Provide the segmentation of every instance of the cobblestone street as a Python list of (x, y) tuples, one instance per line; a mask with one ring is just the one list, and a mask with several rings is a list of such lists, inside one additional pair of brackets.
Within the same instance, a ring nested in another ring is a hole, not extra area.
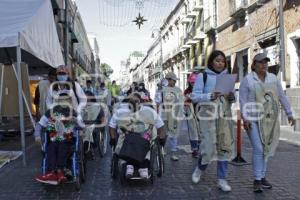
[[(140, 182), (135, 182), (122, 186), (119, 181), (113, 181), (110, 177), (110, 151), (102, 160), (97, 155), (96, 160), (88, 162), (87, 171), (87, 179), (80, 192), (76, 192), (72, 184), (67, 184), (60, 186), (44, 186), (38, 183), (32, 178), (40, 172), (40, 151), (36, 145), (29, 147), (28, 152), (28, 167), (22, 168), (21, 158), (0, 170), (0, 199), (6, 200), (21, 199), (98, 199), (104, 200), (109, 199), (193, 199), (276, 199), (299, 199), (300, 171), (299, 172), (300, 160), (300, 146), (281, 141), (275, 157), (270, 160), (268, 178), (274, 185), (273, 189), (266, 191), (262, 194), (254, 194), (252, 191), (252, 178), (251, 165), (239, 166), (230, 165), (228, 180), (234, 190), (230, 193), (225, 193), (219, 190), (216, 186), (216, 167), (215, 162), (211, 165), (203, 176), (202, 181), (197, 185), (192, 184), (191, 179), (191, 174), (197, 161), (191, 157), (188, 144), (185, 137), (181, 136), (179, 153), (180, 162), (171, 162), (168, 154), (166, 157), (166, 172), (162, 178), (157, 178), (153, 185)], [(251, 150), (248, 139), (245, 136), (243, 152), (243, 156), (248, 162), (251, 161)]]

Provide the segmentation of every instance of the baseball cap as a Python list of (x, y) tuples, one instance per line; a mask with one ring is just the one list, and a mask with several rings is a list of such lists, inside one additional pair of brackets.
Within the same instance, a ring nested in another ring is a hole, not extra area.
[(68, 67), (63, 65), (60, 65), (57, 69), (56, 73), (59, 74), (59, 73), (63, 73), (68, 74), (69, 72)]
[(270, 58), (268, 57), (267, 56), (265, 53), (259, 53), (255, 55), (253, 59), (253, 63), (255, 61), (261, 62), (259, 61), (268, 60), (266, 61), (270, 62)]
[(179, 80), (176, 75), (175, 73), (171, 72), (170, 72), (165, 75), (165, 79), (171, 79), (177, 81), (175, 80)]

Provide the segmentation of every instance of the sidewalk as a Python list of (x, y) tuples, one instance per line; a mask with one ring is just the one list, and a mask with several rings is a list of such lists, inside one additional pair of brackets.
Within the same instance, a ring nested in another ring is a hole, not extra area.
[(300, 145), (300, 131), (294, 131), (293, 127), (289, 126), (281, 126), (281, 131), (280, 140), (288, 142), (294, 144)]

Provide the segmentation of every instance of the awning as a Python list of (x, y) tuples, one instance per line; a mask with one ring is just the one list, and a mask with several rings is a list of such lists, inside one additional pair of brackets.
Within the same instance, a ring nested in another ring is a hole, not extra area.
[(0, 62), (5, 62), (8, 60), (16, 60), (16, 54), (14, 49), (19, 43), (22, 50), (22, 61), (25, 62), (31, 66), (40, 66), (49, 65), (53, 67), (56, 67), (64, 64), (64, 62), (55, 24), (51, 2), (47, 0), (0, 0)]

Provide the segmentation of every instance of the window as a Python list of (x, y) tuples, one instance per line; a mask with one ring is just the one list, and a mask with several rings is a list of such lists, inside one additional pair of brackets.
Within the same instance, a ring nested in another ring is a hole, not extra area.
[(232, 70), (231, 69), (231, 56), (230, 55), (226, 57), (227, 64), (226, 62), (227, 66), (227, 69), (230, 74)]
[(236, 53), (236, 57), (233, 70), (233, 73), (237, 73), (238, 75), (238, 80), (241, 81), (248, 73), (248, 67), (249, 63), (248, 56), (248, 49), (246, 49)]

